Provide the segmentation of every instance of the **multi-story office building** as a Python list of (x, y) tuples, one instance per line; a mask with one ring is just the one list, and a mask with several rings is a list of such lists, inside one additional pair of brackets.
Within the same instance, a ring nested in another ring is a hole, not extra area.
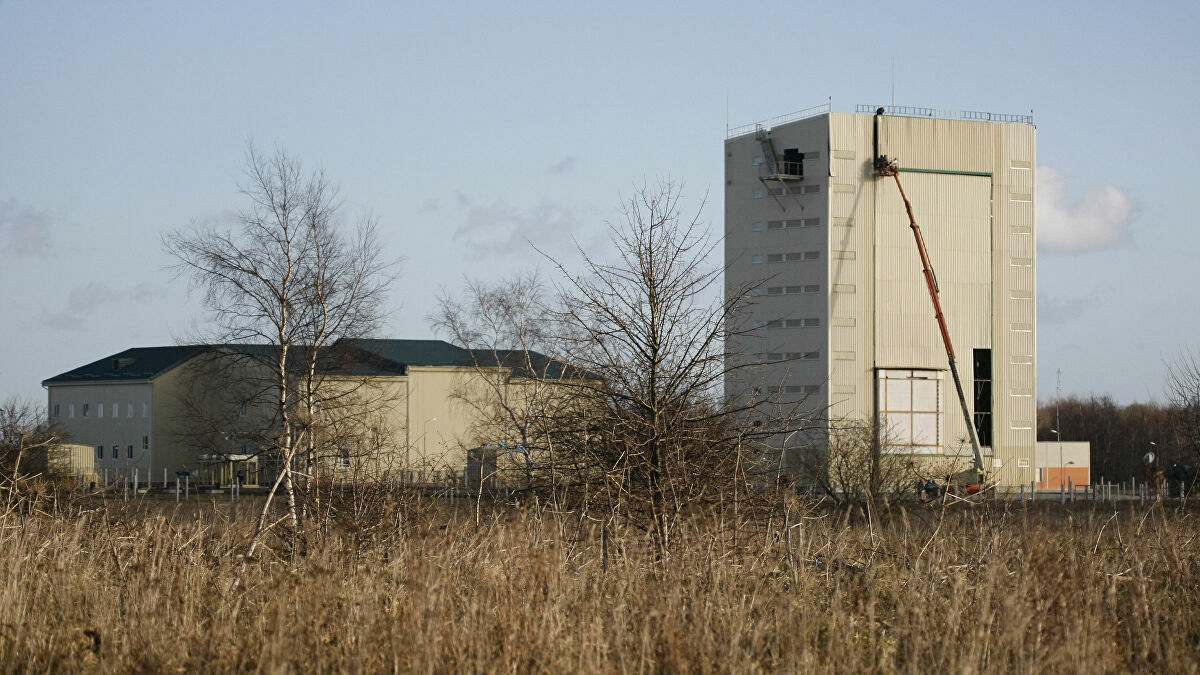
[(968, 429), (956, 392), (903, 199), (893, 178), (878, 176), (874, 163), (880, 154), (898, 162), (900, 183), (911, 202), (932, 262), (971, 417), (991, 476), (1005, 485), (1028, 484), (1035, 477), (1036, 349), (1034, 203), (1035, 129), (1030, 116), (889, 107), (860, 106), (856, 114), (839, 114), (824, 106), (729, 131), (725, 144), (725, 255), (729, 293), (753, 287), (738, 321), (751, 332), (731, 343), (732, 358), (751, 367), (733, 370), (726, 382), (727, 395), (802, 399), (809, 410), (827, 413), (829, 420), (881, 420), (890, 450), (941, 458), (972, 455)]

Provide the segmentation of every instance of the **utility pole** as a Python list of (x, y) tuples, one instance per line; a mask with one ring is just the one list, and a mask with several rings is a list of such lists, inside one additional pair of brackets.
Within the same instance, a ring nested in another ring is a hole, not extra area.
[(1060, 453), (1060, 461), (1059, 465), (1060, 475), (1060, 485), (1063, 481), (1063, 473), (1064, 469), (1062, 431), (1060, 415), (1061, 389), (1061, 369), (1056, 369), (1056, 425)]

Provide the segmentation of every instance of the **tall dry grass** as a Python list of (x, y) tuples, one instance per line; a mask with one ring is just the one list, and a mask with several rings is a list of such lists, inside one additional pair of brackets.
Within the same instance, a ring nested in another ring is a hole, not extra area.
[(787, 516), (735, 525), (718, 514), (681, 523), (668, 559), (659, 563), (642, 532), (613, 530), (605, 561), (600, 526), (579, 514), (532, 509), (480, 513), (471, 505), (393, 505), (376, 513), (369, 528), (344, 524), (311, 535), (305, 556), (269, 555), (250, 564), (243, 590), (228, 594), (251, 523), (252, 503), (197, 502), (178, 509), (174, 503), (83, 504), (67, 515), (7, 515), (0, 524), (0, 671), (368, 671), (534, 672), (759, 671), (880, 672), (1196, 672), (1200, 650), (1200, 530), (1194, 514), (1165, 509), (1084, 505), (1071, 510), (998, 506), (972, 510), (899, 510), (871, 520), (795, 503)]

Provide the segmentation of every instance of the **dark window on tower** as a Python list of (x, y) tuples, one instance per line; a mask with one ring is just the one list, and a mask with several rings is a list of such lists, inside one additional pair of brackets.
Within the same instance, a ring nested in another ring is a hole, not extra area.
[(973, 349), (974, 412), (973, 419), (980, 446), (992, 446), (993, 438), (993, 416), (992, 371), (992, 349)]
[(788, 148), (784, 150), (782, 167), (782, 173), (794, 176), (803, 176), (804, 172), (803, 167), (804, 153), (799, 152), (798, 148)]

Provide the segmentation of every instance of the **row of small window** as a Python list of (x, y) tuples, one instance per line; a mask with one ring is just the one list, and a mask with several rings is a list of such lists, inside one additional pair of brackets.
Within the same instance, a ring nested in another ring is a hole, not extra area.
[[(98, 460), (105, 460), (105, 454), (106, 446), (98, 444), (95, 448), (95, 458)], [(120, 458), (120, 446), (116, 444), (111, 446), (111, 458), (115, 460)], [(126, 446), (126, 459), (134, 460), (134, 445), (130, 444)], [(142, 450), (149, 450), (149, 436), (142, 436)]]
[(756, 321), (755, 328), (779, 329), (780, 328), (798, 328), (817, 327), (821, 326), (819, 318), (814, 317), (812, 318), (782, 319), (764, 322)]
[(752, 223), (752, 231), (776, 230), (819, 227), (820, 222), (820, 218), (809, 218), (782, 220), (759, 221)]
[(790, 295), (815, 294), (820, 292), (820, 284), (806, 284), (804, 285), (775, 286), (763, 288), (758, 287), (754, 289), (754, 295), (759, 296), (773, 296)]
[(815, 261), (820, 259), (820, 251), (804, 251), (802, 252), (796, 252), (772, 254), (763, 255), (759, 254), (753, 255), (751, 259), (752, 264), (762, 264), (764, 261), (769, 264), (793, 262)]
[(786, 394), (809, 395), (816, 393), (819, 389), (819, 385), (783, 385), (774, 387), (758, 388), (753, 389), (756, 394)]
[(820, 190), (820, 184), (809, 184), (807, 185), (800, 185), (790, 189), (782, 187), (769, 187), (765, 189), (761, 187), (755, 187), (753, 194), (754, 199), (761, 199), (767, 194), (774, 196), (780, 196), (786, 194), (807, 194), (818, 193)]
[(819, 360), (820, 356), (820, 351), (807, 351), (805, 352), (765, 353), (756, 353), (752, 355), (753, 361), (757, 363), (770, 362), (807, 360)]
[[(95, 409), (95, 418), (105, 418), (105, 403), (97, 403)], [(82, 403), (81, 408), (81, 418), (89, 418), (92, 409), (88, 403)], [(120, 418), (120, 404), (113, 402), (111, 406), (111, 418)], [(130, 402), (126, 404), (126, 418), (134, 418), (134, 403)], [(67, 404), (67, 417), (71, 419), (75, 418), (76, 410), (75, 404)], [(141, 405), (141, 416), (144, 418), (149, 416), (149, 405), (144, 401)], [(53, 407), (52, 414), (54, 418), (59, 418), (61, 413), (61, 404), (55, 403)]]

